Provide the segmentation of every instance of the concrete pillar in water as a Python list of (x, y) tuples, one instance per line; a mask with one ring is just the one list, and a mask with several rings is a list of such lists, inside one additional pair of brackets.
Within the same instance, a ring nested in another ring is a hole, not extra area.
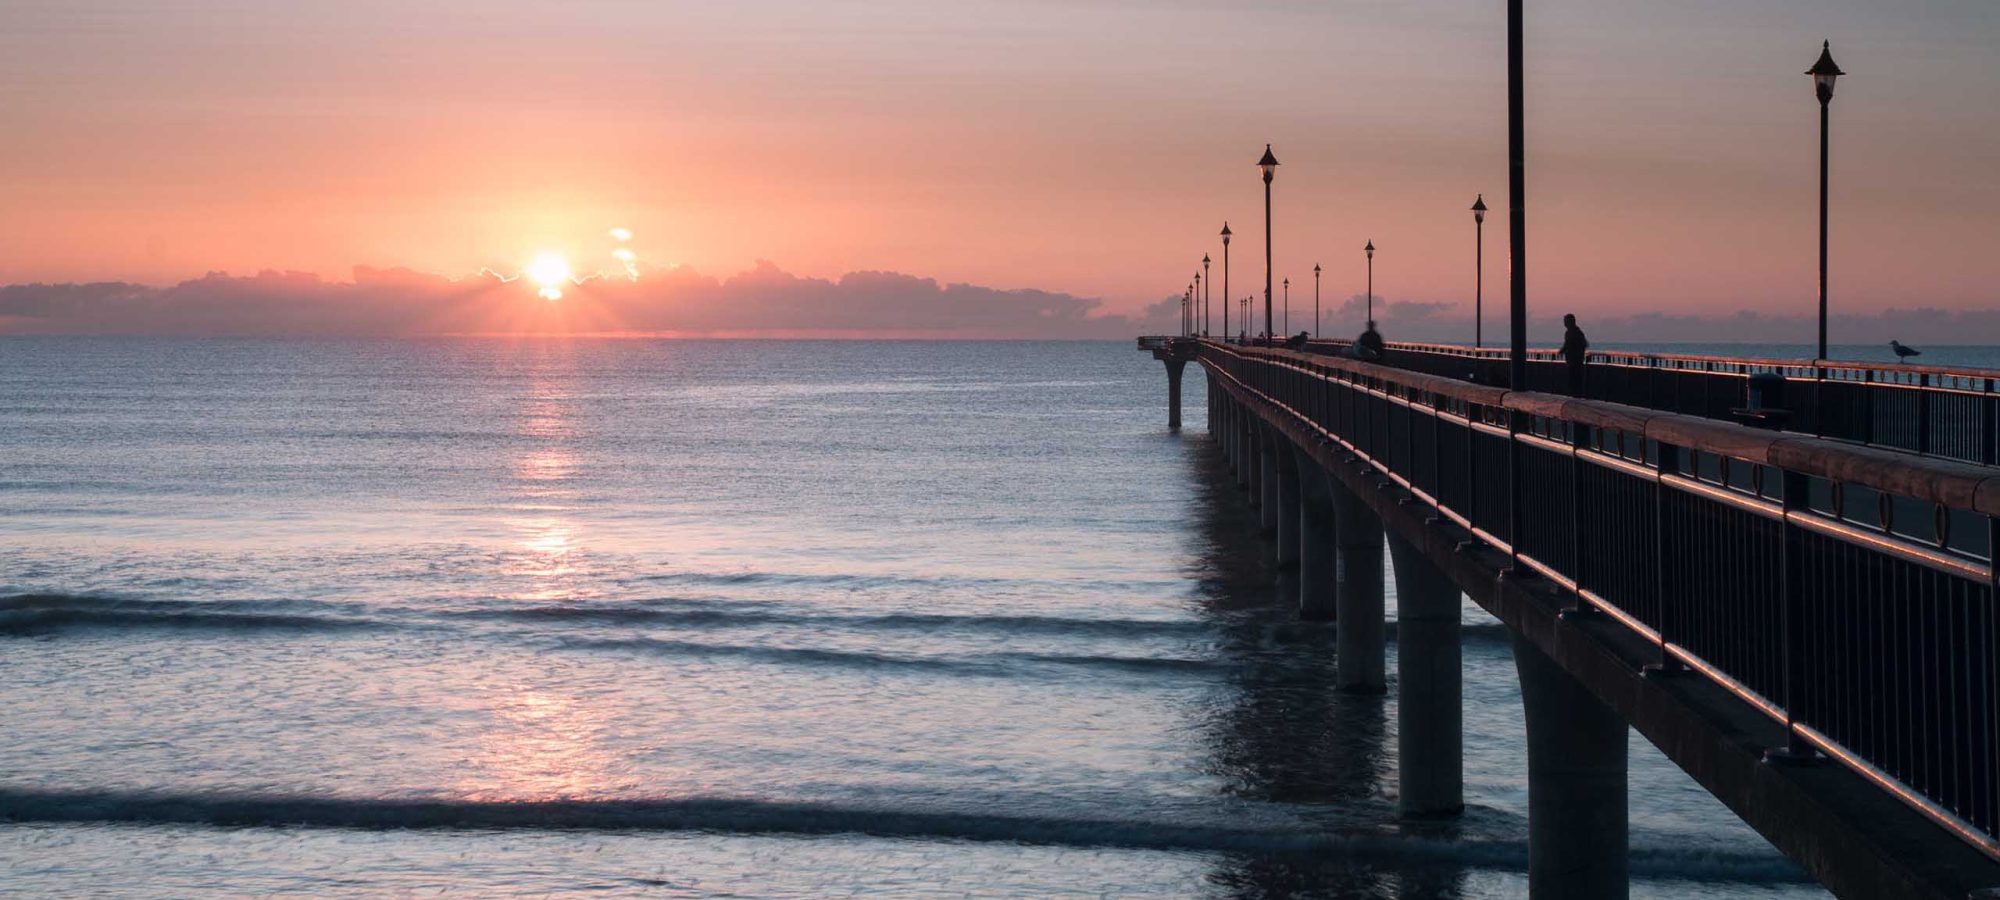
[(1174, 359), (1164, 360), (1169, 380), (1169, 429), (1178, 430), (1182, 423), (1182, 375), (1186, 364), (1184, 360)]
[(1278, 455), (1281, 439), (1269, 429), (1261, 429), (1259, 503), (1263, 533), (1275, 536), (1281, 507), (1279, 499), (1281, 492), (1280, 485)]
[(1247, 494), (1250, 504), (1255, 508), (1262, 500), (1262, 470), (1261, 459), (1264, 443), (1257, 420), (1253, 415), (1246, 415), (1243, 432), (1245, 444), (1245, 453), (1241, 483)]
[(1529, 891), (1534, 900), (1566, 900), (1570, 898), (1624, 898), (1628, 896), (1627, 725), (1620, 717), (1534, 645), (1517, 635), (1513, 644), (1527, 727), (1529, 803)]
[(1463, 811), (1463, 735), (1460, 590), (1423, 552), (1393, 531), (1386, 535), (1398, 591), (1398, 759), (1400, 791), (1399, 807), (1402, 814), (1412, 816), (1457, 815)]
[(1304, 451), (1295, 451), (1299, 487), (1298, 570), (1300, 617), (1310, 621), (1325, 621), (1334, 619), (1336, 590), (1334, 581), (1336, 548), (1335, 517), (1326, 473)]
[(1300, 532), (1301, 518), (1300, 485), (1302, 478), (1295, 449), (1288, 445), (1275, 454), (1277, 476), (1276, 533), (1276, 562), (1282, 569), (1297, 566), (1300, 554)]
[(1336, 637), (1336, 689), (1349, 693), (1378, 694), (1386, 692), (1383, 557), (1383, 527), (1379, 516), (1351, 491), (1336, 481), (1330, 483), (1336, 522), (1336, 616), (1339, 626)]

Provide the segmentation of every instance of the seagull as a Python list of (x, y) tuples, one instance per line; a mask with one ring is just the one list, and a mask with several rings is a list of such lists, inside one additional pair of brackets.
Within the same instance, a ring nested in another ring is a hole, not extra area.
[(1889, 343), (1894, 353), (1900, 358), (1907, 358), (1922, 355), (1920, 351), (1910, 347), (1901, 344), (1896, 340), (1891, 340)]

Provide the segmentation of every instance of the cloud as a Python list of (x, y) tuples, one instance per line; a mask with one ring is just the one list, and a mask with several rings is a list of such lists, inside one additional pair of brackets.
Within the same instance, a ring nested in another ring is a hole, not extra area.
[(347, 281), (331, 281), (309, 273), (268, 271), (245, 277), (216, 273), (165, 287), (123, 283), (19, 284), (0, 287), (0, 333), (30, 334), (404, 336), (451, 334), (626, 333), (837, 336), (908, 335), (985, 338), (1119, 338), (1178, 330), (1178, 298), (1154, 304), (1139, 316), (1101, 314), (1098, 299), (1033, 289), (1008, 290), (879, 271), (854, 272), (832, 280), (799, 276), (762, 261), (750, 270), (721, 280), (684, 267), (643, 269), (637, 278), (592, 278), (566, 290), (561, 301), (541, 300), (531, 284), (486, 273), (456, 279), (404, 269), (356, 268)]

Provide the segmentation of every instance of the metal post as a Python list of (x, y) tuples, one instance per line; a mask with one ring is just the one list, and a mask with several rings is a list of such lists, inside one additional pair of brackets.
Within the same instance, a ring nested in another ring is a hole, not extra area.
[(1483, 348), (1483, 216), (1475, 221), (1476, 241), (1475, 264), (1475, 348)]
[(1212, 276), (1210, 272), (1210, 258), (1204, 253), (1203, 264), (1203, 313), (1202, 334), (1207, 337), (1213, 325), (1211, 300), (1212, 292)]
[(1827, 322), (1828, 318), (1827, 278), (1828, 266), (1828, 190), (1829, 116), (1830, 96), (1822, 94), (1820, 123), (1819, 238), (1818, 359), (1825, 360), (1828, 356)]
[(1510, 193), (1510, 349), (1509, 386), (1517, 391), (1526, 389), (1526, 334), (1527, 322), (1525, 256), (1525, 155), (1523, 45), (1523, 0), (1508, 0), (1508, 66)]
[(1265, 315), (1265, 335), (1267, 339), (1274, 334), (1272, 309), (1273, 287), (1271, 188), (1272, 176), (1267, 173), (1264, 178), (1265, 194), (1266, 254), (1266, 273), (1264, 293)]

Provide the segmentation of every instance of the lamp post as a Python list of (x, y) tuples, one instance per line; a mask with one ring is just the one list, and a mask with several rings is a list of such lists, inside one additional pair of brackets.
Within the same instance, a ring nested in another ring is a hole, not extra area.
[(1183, 290), (1184, 292), (1181, 307), (1181, 326), (1182, 330), (1181, 335), (1186, 337), (1188, 328), (1189, 312), (1188, 308), (1191, 292), (1191, 285)]
[(1288, 277), (1283, 280), (1283, 321), (1286, 327), (1287, 336), (1289, 337), (1289, 279)]
[(1818, 334), (1817, 359), (1824, 360), (1828, 355), (1827, 329), (1828, 315), (1827, 283), (1828, 261), (1828, 193), (1829, 109), (1837, 77), (1845, 74), (1835, 63), (1830, 54), (1830, 41), (1826, 41), (1819, 59), (1805, 74), (1812, 75), (1820, 108), (1819, 251)]
[(1321, 275), (1322, 270), (1320, 265), (1316, 263), (1313, 270), (1315, 278), (1314, 291), (1314, 317), (1313, 336), (1316, 340), (1320, 335), (1320, 309)]
[(1198, 335), (1206, 332), (1198, 326), (1203, 314), (1203, 307), (1201, 302), (1202, 284), (1202, 277), (1198, 272), (1194, 277), (1194, 316), (1197, 326), (1191, 326), (1191, 334)]
[(1509, 212), (1510, 332), (1509, 386), (1517, 390), (1526, 389), (1526, 278), (1524, 74), (1523, 0), (1508, 0), (1508, 55)]
[(1223, 335), (1226, 341), (1231, 330), (1229, 326), (1229, 307), (1231, 303), (1229, 285), (1229, 247), (1232, 233), (1226, 221), (1220, 232), (1223, 251), (1223, 281), (1225, 297), (1225, 304), (1223, 312)]
[(1475, 220), (1476, 243), (1475, 256), (1475, 348), (1483, 347), (1483, 222), (1487, 208), (1483, 201), (1483, 193), (1478, 195), (1471, 209)]
[(1266, 272), (1264, 296), (1265, 316), (1265, 334), (1267, 341), (1273, 334), (1272, 297), (1272, 240), (1271, 187), (1276, 168), (1279, 164), (1272, 152), (1271, 147), (1268, 143), (1266, 149), (1258, 164), (1265, 189), (1266, 259)]
[(1364, 249), (1367, 261), (1366, 322), (1373, 323), (1372, 304), (1372, 260), (1376, 249), (1370, 239)]
[(1203, 313), (1202, 334), (1206, 337), (1210, 332), (1212, 325), (1212, 309), (1210, 300), (1212, 292), (1213, 280), (1210, 274), (1210, 256), (1205, 253), (1202, 261), (1204, 282), (1202, 307)]

